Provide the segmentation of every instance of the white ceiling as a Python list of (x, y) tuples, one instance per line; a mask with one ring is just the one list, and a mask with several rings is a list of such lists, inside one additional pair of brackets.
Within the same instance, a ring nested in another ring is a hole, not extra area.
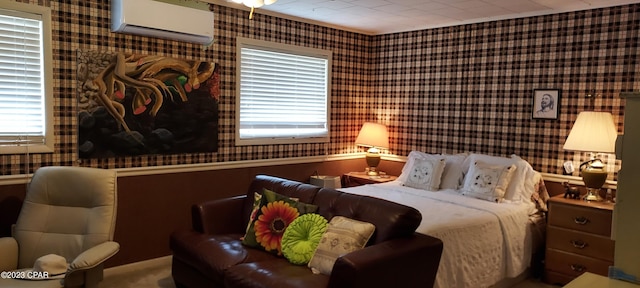
[[(256, 9), (257, 17), (261, 14), (266, 14), (370, 35), (385, 34), (489, 21), (558, 13), (614, 6), (640, 2), (640, 0), (278, 0), (273, 4)], [(248, 10), (244, 5), (222, 0), (199, 0), (205, 2)]]

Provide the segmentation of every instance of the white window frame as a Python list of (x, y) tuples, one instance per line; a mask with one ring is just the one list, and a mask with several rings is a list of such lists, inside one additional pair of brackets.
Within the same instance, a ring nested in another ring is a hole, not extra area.
[(17, 136), (15, 140), (3, 136), (0, 140), (0, 154), (44, 153), (54, 153), (53, 93), (53, 70), (51, 37), (52, 33), (51, 18), (51, 9), (47, 7), (10, 1), (0, 1), (0, 12), (7, 15), (14, 14), (18, 16), (28, 14), (42, 21), (41, 50), (42, 54), (41, 64), (43, 69), (41, 75), (43, 96), (42, 97), (44, 125), (44, 134), (41, 141), (31, 141), (29, 137)]
[[(236, 99), (235, 146), (256, 145), (285, 144), (310, 143), (325, 143), (330, 141), (330, 127), (331, 79), (332, 51), (297, 46), (251, 39), (242, 37), (237, 37), (236, 42)], [(326, 131), (320, 135), (279, 136), (257, 136), (241, 137), (240, 131), (241, 111), (241, 104), (243, 91), (241, 86), (242, 82), (242, 54), (241, 52), (243, 48), (249, 48), (259, 50), (303, 56), (324, 59), (327, 61), (326, 69), (325, 92)]]

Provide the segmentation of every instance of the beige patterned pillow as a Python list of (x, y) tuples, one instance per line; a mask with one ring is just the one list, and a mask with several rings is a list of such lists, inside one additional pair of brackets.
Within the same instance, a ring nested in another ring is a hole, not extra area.
[(441, 177), (445, 167), (445, 159), (415, 159), (404, 184), (405, 186), (430, 191), (436, 191), (440, 188)]
[(308, 265), (314, 274), (321, 274), (330, 275), (334, 264), (338, 257), (363, 248), (371, 237), (375, 230), (375, 226), (370, 223), (355, 220), (340, 216), (334, 216), (331, 221)]
[(465, 183), (461, 193), (463, 195), (498, 203), (501, 203), (504, 199), (506, 191), (513, 174), (516, 169), (516, 165), (489, 165), (479, 161), (477, 161), (470, 167), (469, 171), (465, 177)]

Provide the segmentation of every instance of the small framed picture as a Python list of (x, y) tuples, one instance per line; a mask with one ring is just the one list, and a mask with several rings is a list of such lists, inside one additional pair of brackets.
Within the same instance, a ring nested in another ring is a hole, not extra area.
[(561, 94), (559, 89), (534, 89), (533, 97), (532, 114), (532, 119), (542, 119), (557, 120), (559, 116), (559, 112), (560, 100)]

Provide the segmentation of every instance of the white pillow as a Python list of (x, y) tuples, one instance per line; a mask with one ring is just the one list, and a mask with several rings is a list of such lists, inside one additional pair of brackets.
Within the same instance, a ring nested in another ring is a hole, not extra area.
[(484, 154), (471, 153), (465, 160), (463, 164), (463, 168), (466, 174), (471, 167), (475, 162), (480, 161), (486, 164), (493, 165), (510, 165), (514, 163), (514, 159), (505, 157), (488, 155)]
[(535, 186), (539, 180), (538, 176), (540, 176), (538, 172), (533, 169), (530, 164), (518, 156), (516, 155), (511, 155), (511, 159), (513, 159), (517, 169), (512, 180), (513, 182), (508, 189), (509, 199), (513, 201), (520, 201), (524, 202), (526, 201), (530, 202), (531, 196), (535, 190)]
[(445, 167), (441, 179), (440, 185), (440, 189), (452, 189), (457, 190), (463, 185), (465, 172), (463, 168), (463, 164), (468, 155), (467, 153), (461, 153), (457, 154), (446, 154), (442, 155), (445, 160)]
[(430, 191), (436, 191), (440, 188), (441, 177), (445, 167), (445, 159), (414, 159), (407, 178), (403, 185), (410, 187)]
[(513, 173), (513, 175), (503, 199), (515, 202), (520, 202), (529, 201), (530, 198), (534, 191), (536, 183), (536, 172), (529, 163), (516, 155), (511, 155), (511, 158), (479, 154), (470, 154), (465, 161), (463, 168), (466, 174), (469, 169), (471, 164), (479, 161), (491, 165), (515, 165), (516, 169)]
[(405, 184), (411, 173), (412, 167), (414, 166), (414, 162), (418, 159), (425, 159), (427, 160), (438, 161), (445, 158), (441, 156), (418, 151), (411, 151), (407, 157), (407, 160), (403, 167), (401, 174), (397, 179), (400, 183)]
[(407, 161), (403, 167), (401, 175), (396, 180), (405, 185), (407, 178), (408, 178), (415, 159), (437, 159), (435, 160), (444, 159), (445, 161), (445, 166), (440, 181), (440, 189), (459, 189), (462, 185), (464, 181), (464, 174), (466, 170), (463, 165), (467, 157), (468, 153), (450, 154), (442, 154), (444, 155), (433, 154), (417, 151), (411, 151), (407, 157)]
[(461, 191), (462, 195), (490, 201), (492, 202), (501, 203), (504, 199), (505, 193), (514, 172), (517, 169), (515, 165), (494, 165), (488, 164), (478, 161), (477, 161), (470, 167), (465, 179), (465, 183)]

